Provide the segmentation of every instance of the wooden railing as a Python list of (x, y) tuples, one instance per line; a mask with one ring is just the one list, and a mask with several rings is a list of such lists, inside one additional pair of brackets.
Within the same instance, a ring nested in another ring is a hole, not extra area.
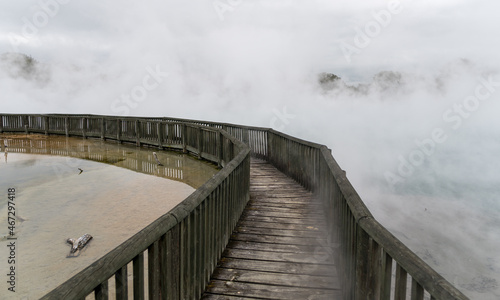
[(339, 166), (326, 146), (306, 141), (266, 128), (253, 127), (230, 124), (169, 118), (161, 118), (165, 121), (193, 123), (218, 128), (222, 128), (250, 146), (253, 155), (265, 159), (289, 176), (314, 193), (324, 206), (330, 234), (328, 238), (329, 244), (333, 247), (340, 245), (340, 256), (337, 260), (339, 268), (339, 276), (343, 282), (344, 299), (410, 299), (414, 300), (427, 299), (469, 299), (401, 242), (374, 218), (347, 178), (345, 173)]
[[(340, 245), (338, 263), (345, 299), (468, 299), (375, 220), (326, 146), (305, 141), (270, 129), (204, 121), (169, 118), (126, 118), (99, 116), (37, 116), (1, 115), (0, 131), (15, 131), (72, 134), (131, 141), (191, 151), (197, 155), (227, 166), (222, 171), (172, 212), (159, 219), (90, 267), (47, 295), (45, 299), (80, 298), (94, 290), (98, 299), (103, 299), (101, 295), (106, 291), (106, 279), (115, 274), (117, 296), (122, 296), (126, 288), (126, 264), (133, 260), (134, 268), (134, 292), (144, 293), (144, 285), (140, 280), (143, 276), (143, 249), (148, 249), (149, 294), (155, 299), (160, 293), (170, 299), (198, 299), (209, 277), (248, 196), (249, 164), (248, 149), (237, 142), (235, 138), (249, 146), (253, 156), (265, 159), (314, 193), (324, 206), (330, 234), (327, 240), (332, 247)], [(88, 279), (96, 273), (100, 276)], [(201, 250), (209, 248), (208, 254)], [(71, 288), (78, 290), (72, 293)]]
[(172, 210), (161, 217), (123, 243), (46, 295), (41, 299), (83, 299), (93, 292), (96, 299), (108, 299), (108, 281), (114, 277), (116, 299), (128, 299), (128, 281), (127, 270), (129, 264), (133, 265), (133, 299), (143, 299), (146, 292), (150, 299), (199, 299), (210, 277), (249, 198), (250, 151), (247, 146), (223, 130), (191, 124), (127, 118), (91, 116), (29, 115), (0, 115), (0, 132), (16, 132), (58, 134), (103, 138), (167, 148), (180, 149), (224, 166), (217, 174)]

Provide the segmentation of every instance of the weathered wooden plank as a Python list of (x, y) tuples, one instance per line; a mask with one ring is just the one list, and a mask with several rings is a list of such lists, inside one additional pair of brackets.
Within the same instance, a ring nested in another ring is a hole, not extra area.
[(276, 207), (251, 205), (249, 205), (245, 208), (247, 212), (255, 211), (269, 213), (280, 213), (285, 215), (290, 216), (298, 214), (304, 218), (313, 218), (318, 221), (325, 217), (323, 213), (319, 211), (314, 211), (310, 208), (312, 207), (302, 208)]
[(247, 300), (252, 299), (252, 300), (256, 299), (256, 298), (233, 296), (226, 295), (214, 294), (205, 293), (201, 299), (204, 300)]
[(238, 224), (239, 226), (246, 227), (266, 228), (273, 229), (293, 230), (308, 231), (321, 231), (326, 230), (326, 224), (316, 224), (312, 225), (306, 224), (302, 224), (284, 223), (274, 222), (254, 221), (250, 219), (242, 219)]
[(259, 207), (263, 208), (268, 207), (277, 207), (298, 209), (302, 209), (319, 210), (323, 208), (323, 204), (318, 203), (311, 201), (302, 202), (294, 201), (289, 202), (279, 201), (267, 201), (263, 199), (256, 201), (252, 198), (248, 203), (249, 206)]
[(309, 231), (301, 230), (295, 230), (279, 229), (263, 228), (259, 227), (241, 226), (236, 227), (234, 232), (251, 234), (271, 236), (273, 237), (277, 236), (290, 237), (315, 237), (323, 239), (325, 238), (324, 234), (323, 234), (317, 230), (307, 230)]
[(241, 259), (225, 257), (221, 259), (219, 266), (225, 268), (229, 268), (247, 270), (263, 271), (279, 273), (294, 274), (304, 274), (324, 276), (337, 276), (337, 269), (332, 267), (331, 265), (313, 264), (273, 261), (272, 263), (268, 261), (262, 260)]
[(230, 237), (234, 240), (244, 241), (251, 242), (268, 243), (275, 244), (300, 245), (326, 245), (325, 239), (312, 238), (304, 237), (293, 237), (271, 236), (267, 236), (251, 234), (241, 233), (235, 233)]
[(287, 218), (275, 217), (263, 216), (243, 215), (241, 219), (242, 220), (246, 221), (259, 222), (278, 223), (283, 224), (294, 224), (310, 226), (315, 226), (318, 222), (314, 219), (301, 219)]
[(276, 252), (304, 253), (313, 254), (317, 254), (332, 253), (334, 249), (321, 245), (300, 245), (280, 244), (249, 242), (231, 240), (226, 248), (234, 249), (253, 250), (267, 251)]
[(303, 214), (299, 212), (295, 213), (288, 213), (271, 211), (255, 210), (245, 210), (244, 215), (245, 216), (261, 216), (286, 218), (303, 219), (310, 220), (316, 223), (320, 217), (318, 214), (318, 216), (314, 216), (306, 214)]
[(226, 249), (223, 255), (225, 257), (235, 258), (250, 259), (272, 261), (290, 262), (299, 263), (314, 263), (334, 266), (334, 262), (333, 258), (329, 257), (322, 257), (323, 261), (320, 263), (316, 261), (314, 257), (309, 254), (305, 253), (293, 253), (283, 252), (261, 251), (255, 250), (235, 249)]
[(265, 272), (249, 270), (219, 268), (213, 273), (212, 278), (218, 280), (223, 280), (229, 282), (240, 282), (264, 284), (298, 287), (325, 289), (339, 289), (338, 280), (335, 278), (328, 276), (306, 275)]
[(221, 294), (233, 296), (273, 299), (300, 299), (331, 300), (342, 299), (342, 296), (339, 290), (334, 290), (318, 289), (295, 287), (275, 285), (259, 284), (235, 282), (229, 282), (217, 280), (213, 280), (208, 287), (207, 292), (211, 294)]
[(289, 205), (295, 205), (293, 204), (305, 206), (309, 208), (318, 208), (322, 206), (316, 204), (314, 200), (310, 199), (305, 199), (302, 197), (266, 197), (254, 196), (253, 197), (251, 193), (250, 200), (250, 205), (256, 205), (256, 202), (258, 202), (260, 206), (271, 206), (282, 205), (286, 207)]

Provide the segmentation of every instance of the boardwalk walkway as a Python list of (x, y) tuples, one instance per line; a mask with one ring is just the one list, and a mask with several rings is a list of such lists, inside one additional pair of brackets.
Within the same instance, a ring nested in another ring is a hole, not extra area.
[(250, 200), (213, 275), (207, 289), (203, 295), (204, 299), (341, 299), (340, 287), (332, 252), (336, 249), (334, 245), (327, 243), (324, 218), (320, 205), (316, 203), (311, 193), (264, 161), (252, 159), (251, 168)]

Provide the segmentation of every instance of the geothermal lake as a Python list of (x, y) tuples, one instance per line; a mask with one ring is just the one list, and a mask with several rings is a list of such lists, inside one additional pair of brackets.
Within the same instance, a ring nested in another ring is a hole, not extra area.
[[(7, 274), (2, 274), (0, 298), (25, 299), (37, 299), (83, 269), (178, 204), (217, 172), (214, 166), (183, 154), (96, 140), (36, 135), (0, 135), (1, 154), (0, 159), (0, 190), (2, 194), (0, 204), (0, 260), (1, 270), (8, 270), (12, 264), (8, 264), (9, 250), (7, 246), (10, 242), (15, 241), (16, 293), (8, 293)], [(9, 231), (7, 221), (7, 196), (9, 188), (15, 188), (15, 211), (16, 215), (15, 234), (16, 240), (8, 240)], [(70, 245), (66, 243), (67, 238), (77, 238), (87, 233), (94, 237), (77, 257), (69, 257)], [(152, 154), (153, 150), (157, 152), (159, 159), (164, 166), (157, 165)], [(6, 139), (8, 147), (3, 146)]]

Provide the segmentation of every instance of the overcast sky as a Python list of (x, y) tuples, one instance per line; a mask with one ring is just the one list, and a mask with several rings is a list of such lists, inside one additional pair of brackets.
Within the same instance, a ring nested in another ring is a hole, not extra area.
[[(326, 71), (340, 75), (347, 82), (370, 81), (374, 74), (383, 70), (403, 71), (428, 76), (440, 72), (447, 65), (461, 59), (467, 59), (481, 67), (496, 67), (499, 47), (496, 37), (498, 4), (493, 1), (348, 1), (244, 1), (236, 0), (198, 1), (150, 1), (146, 4), (132, 1), (99, 1), (42, 0), (38, 1), (5, 1), (0, 4), (0, 52), (23, 52), (52, 66), (51, 74), (54, 84), (42, 91), (25, 91), (21, 93), (34, 111), (52, 112), (56, 111), (148, 115), (152, 114), (192, 117), (205, 116), (208, 107), (214, 107), (213, 114), (218, 119), (241, 120), (240, 116), (216, 115), (215, 111), (228, 106), (235, 110), (252, 108), (268, 119), (274, 115), (268, 104), (290, 102), (290, 97), (309, 93), (317, 72)], [(111, 104), (123, 94), (127, 94), (147, 76), (146, 67), (157, 68), (168, 75), (139, 105), (119, 103)], [(3, 111), (26, 111), (17, 102), (6, 106)], [(18, 86), (10, 84), (5, 89), (19, 94)], [(253, 116), (245, 122), (262, 123)]]
[[(41, 63), (39, 79), (15, 78), (5, 66), (0, 71), (0, 111), (31, 113), (81, 113), (152, 116), (167, 116), (230, 122), (270, 127), (329, 146), (362, 197), (378, 217), (421, 255), (428, 253), (441, 262), (439, 270), (471, 293), (478, 291), (469, 285), (488, 272), (490, 277), (500, 279), (500, 261), (489, 260), (498, 247), (500, 219), (498, 184), (500, 180), (499, 144), (500, 94), (496, 92), (500, 78), (500, 42), (498, 38), (500, 2), (483, 0), (355, 1), (242, 1), (234, 0), (200, 1), (100, 1), (43, 0), (37, 1), (1, 1), (0, 6), (0, 52), (21, 52), (32, 56)], [(343, 89), (326, 93), (317, 85), (317, 73), (333, 72), (350, 84), (371, 82), (374, 75), (382, 71), (401, 72), (401, 86), (394, 89), (373, 85), (366, 94), (355, 94)], [(441, 263), (452, 254), (460, 260), (459, 249), (467, 249), (472, 244), (482, 244), (481, 261), (471, 263), (476, 269), (454, 269)], [(439, 244), (440, 237), (457, 236), (457, 241), (450, 242), (451, 250)], [(404, 162), (414, 159), (413, 171), (405, 173)], [(427, 232), (423, 239), (415, 239), (413, 232)], [(435, 145), (432, 149), (421, 146), (431, 139)], [(465, 227), (454, 226), (453, 220), (459, 220)], [(442, 235), (427, 233), (438, 228)], [(498, 282), (495, 288), (486, 286), (486, 291), (498, 290)], [(460, 215), (474, 207), (474, 213)]]

